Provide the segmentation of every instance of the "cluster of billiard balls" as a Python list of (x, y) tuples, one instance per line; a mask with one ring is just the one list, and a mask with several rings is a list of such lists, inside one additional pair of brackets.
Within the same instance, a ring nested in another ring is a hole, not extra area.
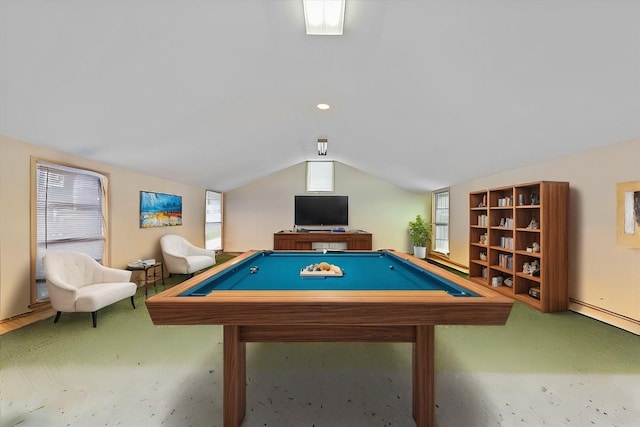
[(305, 269), (307, 271), (313, 272), (320, 271), (331, 271), (332, 267), (329, 263), (325, 262), (320, 262), (322, 263), (308, 265)]
[(330, 264), (326, 262), (319, 262), (321, 263), (309, 265), (301, 271), (313, 272), (328, 273), (326, 274), (332, 273), (340, 275), (343, 273), (340, 267)]

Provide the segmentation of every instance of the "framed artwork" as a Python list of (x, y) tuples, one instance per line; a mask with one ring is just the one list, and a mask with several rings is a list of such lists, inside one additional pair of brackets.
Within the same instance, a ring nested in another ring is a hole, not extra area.
[(631, 182), (617, 183), (617, 231), (618, 243), (624, 246), (634, 248), (640, 248), (640, 181), (635, 181)]
[(178, 226), (182, 225), (182, 197), (180, 196), (154, 192), (140, 191), (140, 228), (145, 228), (171, 226)]

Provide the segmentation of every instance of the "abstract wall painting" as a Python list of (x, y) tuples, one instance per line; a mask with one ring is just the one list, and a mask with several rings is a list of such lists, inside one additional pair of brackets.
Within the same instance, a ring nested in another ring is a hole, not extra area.
[(618, 243), (624, 246), (634, 248), (640, 248), (640, 181), (635, 181), (631, 182), (617, 183), (617, 231)]
[(182, 197), (180, 196), (154, 192), (140, 191), (140, 228), (145, 228), (171, 226), (178, 226), (182, 225)]

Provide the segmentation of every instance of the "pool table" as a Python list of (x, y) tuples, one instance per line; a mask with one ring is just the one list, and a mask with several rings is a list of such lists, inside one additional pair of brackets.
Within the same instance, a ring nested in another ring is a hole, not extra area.
[[(512, 300), (413, 256), (389, 250), (373, 251), (320, 252), (312, 251), (249, 251), (146, 300), (147, 308), (155, 325), (223, 324), (223, 420), (226, 427), (241, 426), (246, 407), (246, 342), (408, 342), (413, 344), (412, 386), (413, 390), (413, 417), (418, 427), (434, 425), (434, 326), (446, 324), (483, 325), (503, 325), (509, 316)], [(322, 263), (329, 265), (331, 269), (316, 271)]]

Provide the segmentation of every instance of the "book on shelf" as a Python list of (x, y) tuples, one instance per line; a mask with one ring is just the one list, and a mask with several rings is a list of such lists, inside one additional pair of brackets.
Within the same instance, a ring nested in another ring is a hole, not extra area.
[(513, 270), (513, 256), (505, 254), (500, 254), (498, 258), (498, 265), (501, 267), (511, 270)]
[(500, 246), (503, 247), (503, 248), (512, 250), (514, 247), (514, 238), (512, 237), (503, 236), (501, 237)]
[(513, 198), (511, 197), (504, 197), (506, 198), (502, 198), (498, 199), (498, 207), (509, 207), (513, 206)]

